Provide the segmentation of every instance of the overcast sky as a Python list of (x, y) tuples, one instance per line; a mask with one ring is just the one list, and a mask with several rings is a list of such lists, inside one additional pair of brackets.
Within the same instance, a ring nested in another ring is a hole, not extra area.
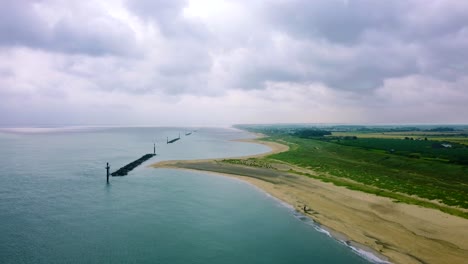
[(0, 125), (54, 125), (67, 124), (90, 125), (131, 125), (184, 126), (225, 125), (243, 123), (468, 123), (468, 1), (452, 0), (413, 0), (391, 1), (369, 0), (272, 0), (268, 1), (244, 0), (83, 0), (77, 1), (55, 0), (0, 0)]

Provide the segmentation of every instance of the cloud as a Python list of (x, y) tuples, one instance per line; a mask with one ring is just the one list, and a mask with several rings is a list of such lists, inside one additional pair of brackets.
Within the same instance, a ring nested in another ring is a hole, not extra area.
[[(452, 79), (464, 73), (454, 70), (447, 72), (446, 68), (459, 68), (465, 70), (467, 66), (464, 59), (467, 55), (462, 45), (466, 43), (466, 32), (468, 4), (457, 1), (427, 1), (424, 5), (419, 1), (369, 1), (365, 0), (349, 1), (273, 1), (273, 4), (265, 4), (264, 12), (267, 19), (275, 29), (295, 40), (310, 44), (301, 53), (310, 55), (302, 62), (310, 68), (321, 68), (321, 71), (312, 71), (306, 75), (305, 81), (321, 81), (333, 88), (353, 90), (370, 90), (378, 88), (386, 79), (415, 74), (435, 74), (442, 79)], [(346, 50), (349, 55), (340, 58), (333, 55), (336, 50)], [(314, 49), (317, 45), (323, 49), (318, 55), (314, 54)], [(454, 62), (459, 65), (454, 67)]]
[(265, 4), (266, 8), (265, 12), (270, 21), (281, 30), (289, 33), (297, 37), (307, 39), (313, 39), (322, 38), (334, 43), (353, 44), (359, 42), (361, 36), (369, 29), (375, 29), (388, 31), (398, 20), (398, 13), (402, 11), (406, 4), (395, 2), (365, 0), (345, 1), (341, 0), (319, 1), (315, 1), (294, 0), (292, 1), (275, 1), (271, 4)]
[[(29, 123), (38, 120), (60, 123), (69, 118), (70, 122), (134, 122), (146, 123), (148, 112), (158, 112), (157, 119), (166, 124), (181, 123), (189, 110), (192, 123), (206, 123), (206, 117), (214, 123), (277, 122), (406, 122), (431, 121), (466, 122), (464, 101), (468, 92), (468, 3), (454, 0), (407, 1), (335, 0), (320, 1), (292, 0), (247, 1), (217, 0), (154, 1), (146, 0), (67, 1), (51, 0), (4, 0), (0, 12), (0, 101), (1, 111)], [(13, 122), (14, 118), (0, 116), (0, 123)], [(172, 112), (176, 117), (168, 119), (162, 112)], [(93, 109), (99, 109), (99, 114), (93, 114)], [(58, 108), (62, 114), (54, 115)]]
[(170, 1), (160, 0), (127, 0), (126, 5), (130, 11), (142, 19), (145, 23), (154, 24), (161, 32), (161, 33), (170, 38), (184, 39), (193, 38), (202, 41), (208, 41), (209, 33), (201, 21), (197, 20), (197, 19), (184, 16), (184, 9), (188, 6), (188, 1), (182, 0), (174, 0)]
[(130, 27), (125, 23), (105, 14), (103, 11), (88, 3), (84, 2), (80, 5), (75, 4), (72, 8), (64, 11), (63, 2), (34, 0), (26, 1), (6, 0), (2, 2), (0, 30), (0, 45), (26, 47), (64, 53), (79, 54), (84, 54), (92, 56), (111, 55), (132, 55), (136, 53), (137, 45), (134, 33)]
[(34, 5), (39, 3), (36, 1), (22, 1), (6, 0), (2, 2), (2, 7), (0, 11), (0, 14), (2, 18), (0, 25), (0, 43), (5, 46), (12, 45), (18, 45), (22, 43), (27, 43), (32, 46), (40, 46), (44, 45), (48, 36), (46, 36), (47, 29), (45, 24), (34, 10)]

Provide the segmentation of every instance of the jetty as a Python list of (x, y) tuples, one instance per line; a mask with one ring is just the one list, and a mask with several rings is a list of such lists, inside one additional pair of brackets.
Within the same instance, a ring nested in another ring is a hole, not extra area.
[(192, 134), (192, 132), (189, 132), (185, 133), (186, 136), (188, 136)]
[[(123, 167), (112, 173), (110, 174), (113, 176), (125, 176), (132, 170), (143, 163), (144, 162), (153, 157), (157, 155), (154, 153), (152, 154), (146, 154), (144, 155), (140, 158), (128, 164)], [(155, 148), (154, 151), (155, 153)]]
[(179, 140), (180, 140), (180, 132), (178, 138), (175, 138), (171, 140), (168, 139), (168, 136), (167, 139), (167, 144), (173, 143)]

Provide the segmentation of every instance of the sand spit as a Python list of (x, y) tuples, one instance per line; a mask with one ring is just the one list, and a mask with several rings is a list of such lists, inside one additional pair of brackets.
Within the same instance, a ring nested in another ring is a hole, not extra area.
[[(468, 220), (441, 212), (437, 210), (411, 205), (394, 202), (390, 199), (348, 189), (314, 179), (287, 172), (287, 168), (262, 168), (226, 163), (221, 159), (211, 160), (166, 161), (150, 165), (157, 168), (175, 168), (211, 172), (238, 178), (248, 182), (260, 188), (275, 197), (291, 205), (345, 241), (349, 245), (359, 244), (385, 256), (394, 263), (465, 263), (468, 258)], [(288, 150), (287, 146), (272, 142), (259, 141), (254, 139), (241, 141), (264, 144), (272, 148), (272, 152), (249, 157), (256, 157)], [(303, 212), (304, 206), (308, 209)], [(288, 165), (280, 164), (279, 167)]]

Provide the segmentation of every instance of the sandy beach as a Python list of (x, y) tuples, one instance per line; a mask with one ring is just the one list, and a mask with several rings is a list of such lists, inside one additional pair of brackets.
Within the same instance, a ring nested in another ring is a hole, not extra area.
[[(195, 170), (215, 173), (238, 178), (248, 182), (260, 188), (266, 192), (289, 204), (329, 230), (334, 234), (351, 244), (356, 243), (364, 248), (368, 247), (393, 263), (467, 263), (468, 255), (468, 220), (447, 214), (440, 211), (407, 204), (395, 203), (390, 199), (348, 189), (307, 177), (289, 173), (290, 168), (306, 170), (282, 163), (275, 164), (273, 168), (267, 168), (247, 166), (223, 162), (221, 158), (210, 160), (168, 161), (156, 163), (150, 166), (157, 168), (171, 168)], [(256, 139), (248, 139), (240, 141), (268, 145), (272, 150), (268, 153), (241, 158), (259, 157), (288, 150), (288, 146), (273, 142), (260, 141)], [(304, 213), (304, 206), (308, 209)]]

